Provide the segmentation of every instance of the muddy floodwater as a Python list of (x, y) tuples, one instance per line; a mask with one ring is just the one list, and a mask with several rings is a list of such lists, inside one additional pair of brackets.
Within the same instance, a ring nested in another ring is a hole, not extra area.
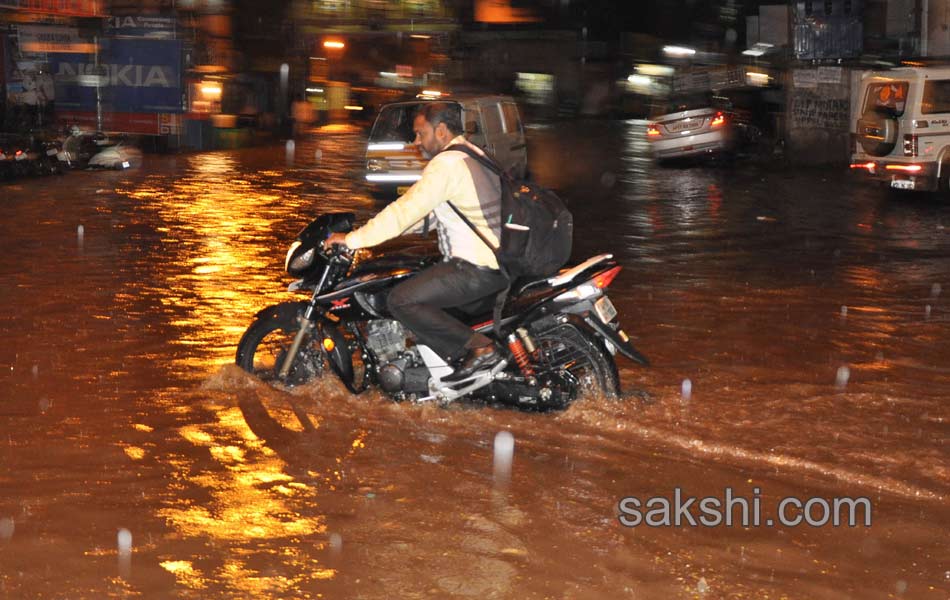
[[(834, 169), (798, 169), (749, 159), (726, 165), (654, 166), (645, 152), (642, 122), (593, 121), (529, 129), (530, 171), (569, 200), (576, 218), (575, 260), (610, 251), (625, 268), (609, 289), (625, 329), (654, 365), (645, 369), (619, 358), (624, 399), (585, 398), (563, 413), (533, 414), (486, 407), (394, 404), (375, 392), (353, 397), (331, 378), (290, 392), (271, 389), (232, 366), (237, 340), (259, 308), (300, 297), (286, 291), (283, 256), (295, 233), (319, 212), (353, 210), (363, 221), (383, 206), (360, 182), (363, 131), (338, 125), (312, 131), (288, 156), (283, 146), (176, 156), (145, 155), (142, 166), (125, 172), (75, 172), (59, 177), (4, 182), (0, 191), (0, 598), (181, 598), (854, 599), (950, 598), (950, 202), (929, 196), (893, 196)], [(492, 456), (501, 431), (514, 438), (513, 462), (507, 468)], [(732, 499), (727, 517), (699, 511)]]

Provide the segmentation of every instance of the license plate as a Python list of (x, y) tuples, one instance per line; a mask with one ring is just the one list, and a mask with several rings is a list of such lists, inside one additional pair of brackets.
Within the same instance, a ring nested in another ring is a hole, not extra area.
[(666, 129), (671, 132), (677, 133), (691, 129), (700, 125), (701, 121), (700, 119), (688, 118), (671, 122), (665, 124)]
[(600, 319), (605, 325), (616, 317), (617, 311), (611, 301), (607, 296), (604, 296), (594, 304), (595, 311)]
[(401, 196), (405, 194), (409, 189), (410, 186), (397, 186), (396, 191), (397, 195)]
[(906, 190), (911, 190), (915, 189), (915, 181), (907, 179), (893, 179), (890, 184), (892, 188)]

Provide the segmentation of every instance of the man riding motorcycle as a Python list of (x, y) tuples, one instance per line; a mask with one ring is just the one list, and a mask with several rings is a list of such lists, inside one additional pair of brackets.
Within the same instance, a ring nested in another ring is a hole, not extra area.
[(403, 195), (360, 228), (347, 234), (333, 232), (324, 245), (342, 244), (352, 249), (372, 247), (405, 233), (414, 232), (428, 233), (430, 219), (434, 218), (443, 260), (396, 286), (388, 296), (388, 309), (424, 344), (429, 346), (449, 363), (457, 363), (457, 368), (446, 380), (459, 381), (502, 360), (493, 342), (483, 334), (474, 332), (444, 309), (461, 307), (505, 289), (509, 282), (499, 269), (494, 253), (450, 206), (449, 201), (470, 221), (487, 240), (497, 246), (501, 227), (500, 183), (497, 175), (489, 172), (462, 151), (444, 149), (454, 144), (465, 144), (480, 154), (485, 153), (464, 139), (460, 110), (456, 104), (432, 103), (424, 106), (414, 119), (415, 144), (430, 161), (422, 172), (422, 177)]

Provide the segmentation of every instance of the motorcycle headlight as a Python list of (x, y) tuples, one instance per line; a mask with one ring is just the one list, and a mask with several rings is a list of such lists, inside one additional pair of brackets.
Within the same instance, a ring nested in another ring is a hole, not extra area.
[(290, 270), (298, 272), (308, 267), (312, 264), (315, 253), (315, 248), (310, 248), (310, 249), (290, 261)]
[(291, 273), (307, 268), (312, 264), (316, 249), (312, 248), (298, 256), (294, 257), (295, 251), (301, 246), (302, 242), (298, 240), (292, 243), (286, 255), (285, 262), (285, 270)]

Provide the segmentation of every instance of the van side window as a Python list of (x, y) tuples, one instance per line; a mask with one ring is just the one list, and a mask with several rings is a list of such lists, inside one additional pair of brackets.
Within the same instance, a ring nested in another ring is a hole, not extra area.
[(921, 112), (924, 114), (945, 113), (950, 112), (950, 80), (927, 80), (924, 84), (923, 97), (921, 103)]
[(482, 112), (483, 121), (485, 128), (485, 134), (489, 135), (502, 132), (502, 116), (499, 110), (499, 106), (497, 104), (484, 106)]
[(501, 105), (504, 118), (505, 131), (508, 133), (521, 133), (521, 124), (517, 107), (515, 103), (506, 102)]
[(479, 107), (475, 106), (470, 108), (465, 108), (463, 112), (463, 127), (466, 134), (483, 134), (481, 120), (481, 112)]

